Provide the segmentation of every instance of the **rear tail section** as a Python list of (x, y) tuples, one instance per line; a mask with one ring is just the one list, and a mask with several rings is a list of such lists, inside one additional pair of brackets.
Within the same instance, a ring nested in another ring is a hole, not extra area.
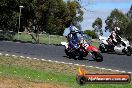
[(68, 43), (66, 42), (61, 42), (61, 45), (63, 45), (67, 48), (66, 49), (68, 48)]

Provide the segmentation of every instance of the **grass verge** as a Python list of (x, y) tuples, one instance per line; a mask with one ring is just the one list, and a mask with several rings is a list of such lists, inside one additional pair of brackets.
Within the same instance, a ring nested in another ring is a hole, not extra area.
[[(42, 34), (44, 35), (39, 35), (39, 39), (41, 44), (54, 44), (57, 45), (62, 43), (60, 42), (66, 42), (67, 41), (65, 37), (64, 36), (54, 35), (50, 35)], [(19, 40), (23, 42), (27, 42), (34, 43), (34, 41), (30, 35), (26, 33), (21, 33), (19, 36)], [(93, 45), (97, 47), (99, 46), (99, 43), (95, 41), (91, 43), (93, 44)], [(18, 40), (18, 36), (17, 33), (14, 37), (14, 40)]]
[[(39, 35), (39, 43), (44, 44), (61, 44), (62, 41), (66, 41), (66, 38), (63, 36), (55, 35), (51, 35), (41, 34), (43, 35)], [(20, 35), (19, 33), (19, 40), (23, 42), (30, 42), (34, 43), (35, 42), (29, 34), (25, 33), (21, 33)], [(14, 37), (14, 40), (18, 40), (18, 36), (17, 33)], [(35, 34), (34, 35), (35, 37)]]
[[(78, 66), (69, 65), (59, 64), (51, 62), (42, 61), (26, 59), (11, 57), (0, 56), (0, 77), (5, 77), (9, 78), (22, 79), (26, 80), (27, 82), (42, 83), (46, 85), (48, 83), (53, 84), (64, 85), (69, 88), (102, 88), (132, 88), (132, 84), (102, 84), (89, 84), (82, 86), (81, 87), (78, 83), (77, 85), (75, 78), (78, 71)], [(99, 69), (91, 68), (86, 68), (85, 66), (85, 69), (89, 72), (86, 72), (90, 74), (102, 73), (106, 73), (104, 74), (110, 73), (112, 74), (117, 72), (115, 72), (107, 71)]]

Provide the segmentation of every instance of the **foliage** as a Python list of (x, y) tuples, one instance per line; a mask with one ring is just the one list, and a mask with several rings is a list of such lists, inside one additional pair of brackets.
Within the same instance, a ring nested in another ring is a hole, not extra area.
[(128, 24), (126, 30), (124, 34), (125, 34), (125, 35), (128, 39), (128, 40), (132, 41), (132, 19)]
[[(68, 1), (67, 3), (62, 0), (53, 0), (43, 1), (43, 2), (39, 0), (37, 0), (37, 5), (38, 7), (36, 13), (38, 14), (36, 15), (39, 20), (39, 25), (41, 25), (42, 29), (43, 30), (50, 34), (57, 34), (62, 35), (63, 32), (65, 28), (70, 26), (72, 24), (77, 25), (78, 23), (79, 22), (83, 20), (83, 13), (79, 6), (80, 6), (79, 3), (78, 3), (75, 1), (72, 2)], [(77, 17), (76, 18), (76, 14), (82, 14), (80, 15)]]
[(80, 29), (81, 29), (80, 26), (79, 22), (80, 23), (82, 20), (83, 22), (83, 11), (81, 9), (81, 4), (80, 6), (79, 2), (76, 1), (72, 2), (68, 1), (67, 3), (67, 7), (68, 7), (70, 14), (69, 12), (71, 19), (72, 17), (70, 24), (72, 24), (79, 28)]
[(130, 40), (132, 40), (132, 34), (131, 36), (132, 32), (132, 6), (131, 4), (130, 10), (125, 14), (117, 9), (115, 9), (111, 12), (110, 16), (108, 16), (105, 22), (106, 23), (106, 27), (105, 27), (107, 32), (107, 29), (110, 33), (113, 29), (113, 28), (117, 26), (120, 27), (121, 31), (122, 31), (122, 35), (126, 37)]
[(132, 20), (132, 4), (130, 8), (130, 9), (127, 14), (128, 19), (131, 20)]
[(17, 12), (15, 8), (17, 6), (17, 2), (14, 0), (0, 0), (0, 12), (1, 10), (0, 15), (0, 30), (2, 30), (6, 31), (16, 29), (17, 19)]
[(127, 38), (131, 41), (132, 41), (132, 4), (130, 8), (131, 9), (127, 12), (126, 16), (127, 15), (129, 21), (126, 29), (125, 33), (124, 33)]
[(107, 32), (107, 30), (111, 32), (113, 29), (113, 28), (118, 26), (119, 27), (120, 27), (122, 32), (124, 32), (126, 28), (128, 23), (128, 19), (127, 18), (122, 12), (117, 9), (115, 9), (111, 12), (110, 16), (108, 16), (105, 22), (106, 24), (106, 28), (105, 26), (106, 30)]
[(98, 17), (92, 24), (92, 28), (93, 27), (95, 32), (99, 33), (99, 35), (97, 36), (102, 35), (103, 35), (102, 26), (102, 19)]
[(85, 33), (83, 34), (87, 34), (88, 36), (92, 37), (92, 39), (98, 38), (97, 37), (97, 33), (96, 35), (95, 31), (91, 30), (87, 30), (83, 32)]
[[(19, 16), (20, 10), (19, 6), (22, 5), (25, 7), (23, 9), (22, 7), (21, 18), (21, 29), (19, 29), (21, 31), (25, 30), (23, 29), (24, 27), (30, 32), (35, 32), (36, 34), (36, 39), (35, 36), (31, 35), (34, 40), (38, 41), (37, 37), (39, 33), (45, 31), (46, 33), (53, 34), (62, 35), (65, 28), (71, 25), (71, 24), (75, 25), (79, 27), (81, 25), (79, 24), (83, 19), (83, 12), (81, 9), (81, 7), (78, 1), (70, 1), (66, 2), (62, 0), (0, 0), (0, 12), (1, 10), (0, 17), (0, 26), (1, 26), (0, 30), (2, 30), (6, 31), (11, 30), (16, 32), (18, 31), (18, 26)], [(34, 30), (33, 28), (34, 25)]]

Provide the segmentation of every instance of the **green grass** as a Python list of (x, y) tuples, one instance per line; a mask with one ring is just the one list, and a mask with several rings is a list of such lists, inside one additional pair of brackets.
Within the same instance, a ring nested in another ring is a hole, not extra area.
[[(45, 44), (61, 44), (62, 41), (66, 41), (66, 38), (62, 36), (55, 35), (51, 35), (41, 34), (43, 35), (39, 35), (39, 39), (40, 43)], [(34, 41), (30, 35), (26, 33), (23, 33), (19, 34), (19, 39), (20, 41), (29, 42), (33, 42), (34, 44)], [(14, 40), (18, 40), (18, 36), (17, 33), (14, 37)], [(34, 35), (35, 37), (35, 34)]]
[[(131, 83), (129, 84), (88, 84), (81, 86), (78, 84), (77, 84), (75, 79), (76, 77), (78, 67), (76, 66), (71, 65), (57, 64), (50, 62), (45, 62), (47, 61), (42, 62), (42, 61), (33, 60), (18, 58), (8, 57), (0, 56), (0, 76), (18, 78), (24, 79), (28, 81), (39, 82), (47, 83), (45, 82), (47, 82), (59, 84), (63, 84), (69, 86), (73, 88), (105, 88), (132, 88), (132, 84)], [(88, 71), (88, 73), (113, 73), (109, 71), (105, 71), (97, 69), (90, 68), (86, 68)]]
[(60, 83), (68, 84), (73, 83), (75, 82), (75, 78), (73, 74), (72, 76), (67, 74), (63, 74), (55, 73), (51, 71), (47, 71), (41, 70), (43, 71), (39, 70), (34, 70), (30, 68), (26, 68), (13, 66), (0, 65), (1, 70), (0, 68), (1, 75), (0, 73), (0, 75), (8, 76), (9, 77), (11, 76), (23, 78), (30, 81), (34, 81), (47, 82), (51, 82), (49, 81), (53, 82)]
[[(52, 35), (48, 36), (50, 35), (42, 34), (44, 35), (39, 35), (40, 43), (43, 44), (61, 44), (61, 42), (66, 42), (67, 41), (65, 37), (64, 36)], [(19, 35), (19, 40), (26, 42), (30, 42), (34, 43), (34, 41), (30, 35), (26, 33), (23, 33)], [(99, 43), (97, 42), (92, 42), (93, 45), (97, 47), (99, 46)], [(15, 35), (14, 40), (18, 40), (18, 35)]]
[[(29, 35), (25, 33), (21, 33), (23, 34), (19, 34), (19, 40), (26, 42), (33, 42), (32, 39), (33, 38)], [(14, 40), (18, 40), (18, 36), (17, 33), (14, 37)]]
[(92, 45), (98, 48), (99, 46), (99, 42), (93, 42)]
[(105, 87), (110, 88), (132, 88), (132, 84), (102, 84), (104, 85), (100, 84), (88, 84), (81, 86), (77, 84), (75, 79), (75, 75), (64, 74), (51, 72), (52, 71), (46, 71), (34, 70), (27, 68), (18, 67), (12, 66), (4, 66), (0, 65), (0, 69), (1, 67), (0, 72), (3, 72), (0, 75), (4, 75), (17, 77), (23, 78), (30, 81), (33, 81), (38, 82), (36, 81), (40, 82), (38, 81), (43, 82), (52, 82), (50, 83), (54, 82), (52, 83), (64, 84), (74, 88), (81, 88), (79, 87), (84, 88), (107, 88)]

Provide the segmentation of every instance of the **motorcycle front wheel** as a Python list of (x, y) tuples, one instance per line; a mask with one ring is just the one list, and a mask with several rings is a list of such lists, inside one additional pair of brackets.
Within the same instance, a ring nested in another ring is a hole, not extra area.
[(104, 44), (100, 44), (99, 49), (102, 53), (105, 53), (105, 49)]

